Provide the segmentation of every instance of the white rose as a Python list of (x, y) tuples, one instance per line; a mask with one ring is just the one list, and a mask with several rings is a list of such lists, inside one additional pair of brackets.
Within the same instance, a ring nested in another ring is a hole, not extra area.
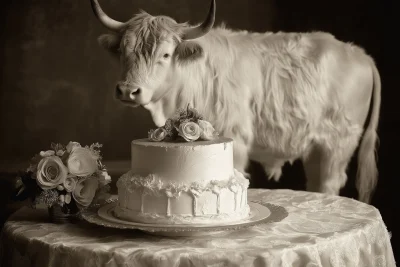
[(73, 190), (72, 195), (75, 201), (80, 205), (86, 207), (90, 205), (95, 195), (98, 188), (98, 180), (94, 178), (86, 178), (78, 181), (74, 191)]
[(47, 157), (55, 155), (55, 151), (51, 150), (47, 150), (49, 151), (42, 151), (40, 152), (40, 156), (45, 157)]
[(182, 122), (179, 126), (178, 131), (178, 135), (182, 137), (187, 141), (193, 141), (197, 140), (200, 136), (201, 132), (199, 125), (193, 122)]
[(77, 183), (77, 177), (72, 175), (68, 175), (64, 181), (63, 185), (65, 189), (67, 192), (71, 192), (74, 191), (75, 188)]
[(82, 146), (77, 142), (70, 141), (66, 147), (67, 151), (67, 152), (71, 153), (75, 148), (78, 148)]
[(75, 147), (72, 151), (68, 158), (67, 163), (68, 169), (70, 174), (78, 176), (88, 176), (94, 173), (98, 168), (97, 162), (98, 156), (93, 153), (90, 149), (82, 147)]
[(201, 133), (200, 138), (204, 140), (210, 140), (214, 139), (217, 134), (216, 134), (215, 130), (211, 124), (210, 122), (203, 120), (198, 120), (198, 124), (201, 129)]
[(67, 176), (68, 172), (67, 168), (64, 165), (59, 157), (55, 156), (49, 156), (42, 159), (39, 163), (37, 168), (36, 179), (39, 186), (43, 189), (52, 189), (57, 187), (58, 185), (63, 183)]
[(149, 132), (149, 139), (152, 141), (158, 142), (162, 141), (166, 137), (167, 133), (165, 129), (163, 128), (158, 128)]

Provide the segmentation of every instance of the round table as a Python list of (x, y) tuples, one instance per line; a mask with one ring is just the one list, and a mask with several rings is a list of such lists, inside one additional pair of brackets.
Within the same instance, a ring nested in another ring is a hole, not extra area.
[(378, 210), (372, 206), (347, 198), (300, 191), (282, 190), (250, 189), (248, 193), (249, 200), (260, 203), (267, 203), (282, 207), (286, 210), (287, 216), (278, 222), (267, 223), (216, 236), (204, 236), (171, 238), (150, 235), (140, 231), (112, 229), (83, 222), (75, 224), (49, 224), (47, 211), (22, 208), (12, 215), (4, 226), (1, 236), (1, 266), (41, 266), (79, 267), (100, 266), (164, 266), (170, 267), (201, 266), (258, 266), (351, 266), (392, 267), (396, 266), (390, 241), (390, 236)]

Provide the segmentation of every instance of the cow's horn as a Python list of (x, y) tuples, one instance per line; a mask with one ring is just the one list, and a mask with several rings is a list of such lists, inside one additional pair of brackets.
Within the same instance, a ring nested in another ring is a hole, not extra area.
[(210, 31), (213, 26), (215, 19), (216, 7), (215, 0), (211, 0), (211, 4), (209, 12), (204, 22), (200, 25), (199, 26), (186, 29), (183, 35), (183, 40), (187, 40), (194, 39), (198, 38), (206, 34)]
[(110, 30), (114, 31), (118, 31), (126, 24), (113, 19), (106, 15), (99, 5), (98, 0), (91, 0), (91, 5), (94, 12), (96, 16), (104, 26)]

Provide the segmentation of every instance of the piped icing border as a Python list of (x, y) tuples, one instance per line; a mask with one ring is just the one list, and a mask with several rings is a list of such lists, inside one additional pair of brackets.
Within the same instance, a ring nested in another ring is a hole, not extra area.
[(234, 168), (233, 173), (229, 179), (221, 181), (217, 180), (205, 181), (203, 183), (199, 182), (193, 182), (189, 184), (181, 183), (167, 182), (163, 181), (162, 177), (155, 174), (150, 174), (145, 177), (134, 173), (130, 171), (122, 175), (116, 184), (119, 190), (123, 189), (129, 191), (127, 192), (141, 191), (145, 194), (150, 194), (156, 196), (160, 196), (164, 194), (169, 198), (174, 198), (179, 197), (182, 192), (189, 192), (196, 196), (200, 195), (205, 191), (209, 191), (218, 194), (221, 189), (227, 188), (235, 193), (241, 188), (243, 190), (248, 188), (250, 182), (240, 172), (235, 169)]

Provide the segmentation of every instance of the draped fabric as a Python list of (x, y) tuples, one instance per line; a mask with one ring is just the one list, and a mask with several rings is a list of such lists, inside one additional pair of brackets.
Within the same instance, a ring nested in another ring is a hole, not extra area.
[(304, 266), (308, 267), (329, 266), (396, 267), (389, 234), (378, 210), (372, 206), (347, 198), (301, 191), (283, 190), (250, 189), (248, 193), (249, 201), (273, 204), (284, 208), (288, 214), (282, 221), (263, 224), (217, 236), (183, 237), (175, 238), (155, 236), (134, 230), (111, 229), (83, 222), (63, 225), (48, 223), (47, 211), (22, 208), (12, 215), (5, 225), (1, 235), (1, 249), (0, 260), (1, 266), (14, 266), (18, 267), (31, 266), (83, 267), (94, 266), (133, 266), (137, 267), (146, 266), (182, 267), (191, 266), (244, 266), (248, 267), (275, 266)]

